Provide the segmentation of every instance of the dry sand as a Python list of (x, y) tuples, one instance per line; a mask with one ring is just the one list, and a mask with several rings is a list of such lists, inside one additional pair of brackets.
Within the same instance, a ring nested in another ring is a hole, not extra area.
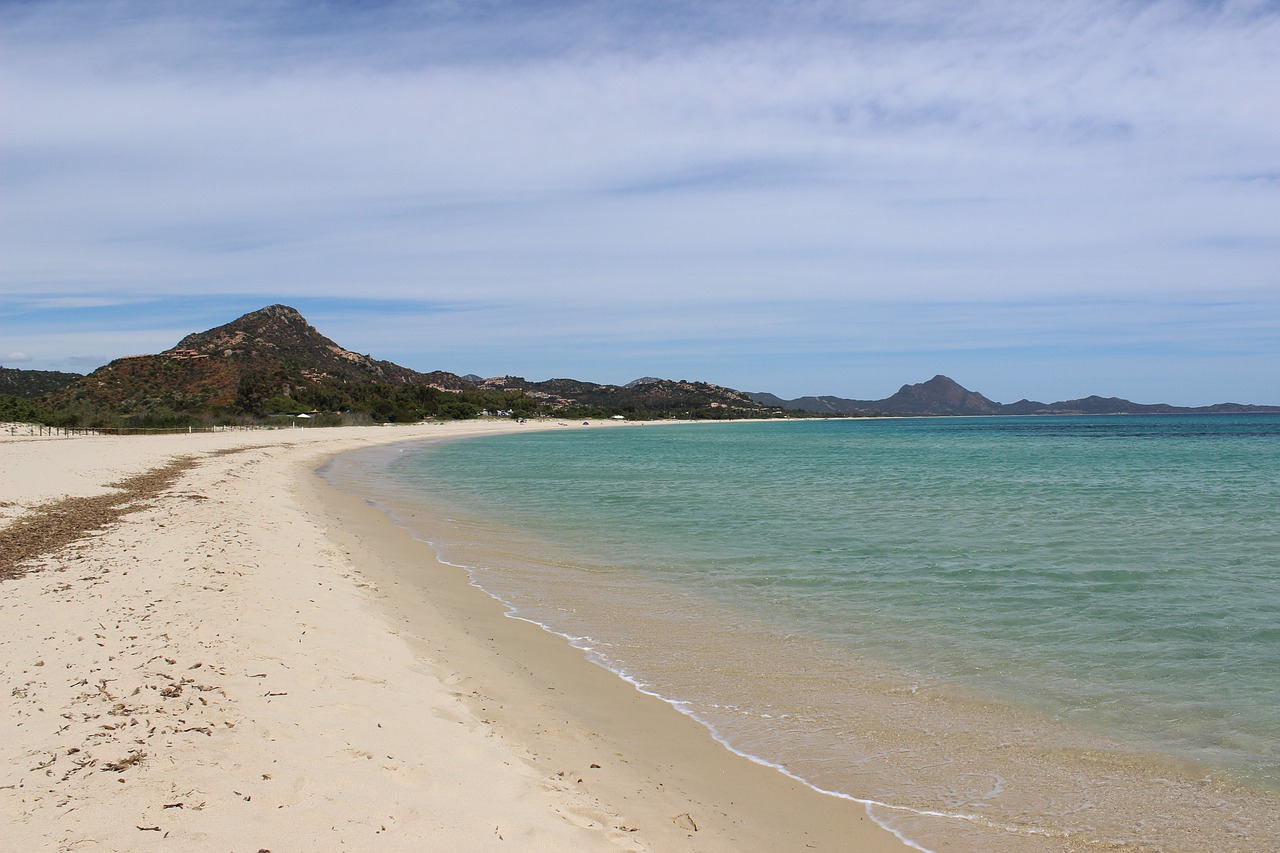
[(555, 635), (504, 615), (503, 608), (358, 499), (332, 491), (312, 473), (331, 454), (376, 443), (526, 429), (508, 421), (449, 425), (287, 430), (142, 437), (0, 437), (0, 693), (8, 704), (0, 725), (0, 850), (191, 850), (250, 851), (404, 850), (901, 851), (905, 845), (873, 823), (858, 804), (822, 795), (722, 748), (700, 725), (600, 668)]

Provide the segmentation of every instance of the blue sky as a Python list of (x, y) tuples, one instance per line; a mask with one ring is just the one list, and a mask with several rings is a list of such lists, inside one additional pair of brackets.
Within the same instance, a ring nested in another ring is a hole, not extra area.
[(622, 383), (643, 375), (706, 380), (746, 390), (877, 398), (942, 372), (998, 401), (1067, 399), (1092, 393), (1190, 405), (1227, 401), (1280, 404), (1280, 4), (1273, 2), (912, 2), (627, 2), (170, 2), (0, 2), (0, 365), (86, 372), (120, 355), (163, 350), (183, 336), (275, 302), (291, 304), (338, 343), (418, 369)]

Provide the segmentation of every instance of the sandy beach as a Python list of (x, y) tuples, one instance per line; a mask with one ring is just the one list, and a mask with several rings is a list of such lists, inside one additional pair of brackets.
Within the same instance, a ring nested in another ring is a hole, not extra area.
[(893, 851), (907, 846), (870, 820), (860, 804), (826, 796), (721, 747), (701, 725), (601, 668), (557, 636), (505, 615), (503, 607), (361, 500), (334, 491), (313, 473), (332, 454), (376, 444), (534, 428), (504, 421), (415, 426), (254, 431), (165, 436), (44, 438), (0, 433), (0, 658), (6, 711), (0, 724), (0, 850), (412, 850)]

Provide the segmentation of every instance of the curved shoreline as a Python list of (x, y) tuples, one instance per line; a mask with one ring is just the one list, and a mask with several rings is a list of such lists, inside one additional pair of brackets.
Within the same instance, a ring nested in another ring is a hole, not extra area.
[[(588, 774), (554, 774), (590, 788), (594, 796), (618, 806), (656, 850), (923, 850), (873, 819), (861, 800), (821, 790), (777, 766), (734, 749), (702, 721), (612, 669), (569, 636), (518, 614), (515, 607), (484, 587), (467, 568), (442, 561), (433, 544), (418, 537), (362, 497), (327, 483), (315, 495), (343, 520), (340, 535), (348, 536), (360, 570), (377, 578), (381, 587), (396, 586), (398, 615), (408, 634), (432, 635), (433, 653), (448, 669), (475, 674), (482, 695), (472, 697), (477, 712), (491, 718), (496, 735), (532, 751), (544, 766), (588, 766)], [(610, 744), (614, 763), (591, 759), (592, 742)], [(531, 715), (518, 710), (530, 702), (542, 702), (542, 711)], [(449, 625), (450, 646), (442, 649), (442, 623)], [(547, 728), (548, 715), (559, 721), (552, 731)], [(682, 815), (698, 827), (690, 833)]]
[[(776, 745), (756, 737), (751, 727), (738, 726), (731, 716), (751, 704), (750, 694), (721, 693), (708, 703), (698, 684), (681, 680), (678, 671), (662, 671), (663, 660), (649, 657), (646, 649), (667, 649), (675, 634), (642, 635), (631, 629), (615, 628), (606, 621), (637, 606), (641, 612), (667, 613), (670, 603), (661, 598), (663, 592), (629, 582), (613, 588), (606, 579), (597, 589), (595, 567), (608, 565), (609, 555), (596, 552), (586, 557), (559, 543), (574, 539), (531, 540), (519, 523), (490, 520), (484, 506), (455, 509), (448, 501), (435, 502), (427, 489), (425, 506), (412, 490), (402, 493), (399, 486), (389, 492), (375, 488), (357, 488), (356, 492), (380, 495), (377, 500), (388, 500), (385, 509), (403, 526), (415, 532), (422, 540), (431, 542), (435, 554), (446, 553), (445, 560), (462, 567), (470, 566), (476, 584), (517, 612), (511, 615), (538, 625), (583, 650), (604, 667), (645, 692), (658, 692), (660, 699), (708, 727), (714, 737), (727, 748), (754, 761), (753, 755), (765, 757), (761, 763), (783, 774), (797, 754), (770, 748)], [(1091, 833), (1089, 826), (1052, 821), (1052, 810), (1043, 812), (1044, 821), (1033, 818), (1037, 802), (1048, 802), (1043, 795), (1076, 790), (1061, 774), (1084, 765), (1095, 766), (1101, 756), (1111, 758), (1110, 769), (1099, 776), (1100, 784), (1111, 785), (1117, 791), (1129, 784), (1135, 796), (1111, 800), (1134, 803), (1129, 815), (1165, 821), (1161, 826), (1185, 827), (1191, 838), (1220, 838), (1226, 828), (1234, 833), (1230, 840), (1243, 845), (1236, 849), (1270, 849), (1256, 846), (1272, 824), (1250, 799), (1247, 790), (1232, 791), (1232, 796), (1245, 797), (1238, 802), (1245, 816), (1260, 815), (1236, 831), (1222, 821), (1213, 821), (1217, 813), (1204, 810), (1213, 804), (1213, 791), (1205, 791), (1194, 768), (1098, 735), (1093, 737), (1086, 732), (1029, 726), (1041, 719), (1012, 713), (986, 714), (988, 703), (982, 696), (969, 696), (963, 692), (950, 697), (966, 705), (970, 715), (957, 732), (983, 733), (979, 738), (956, 744), (934, 759), (954, 762), (963, 769), (965, 756), (974, 757), (968, 746), (987, 744), (1022, 748), (1028, 760), (1052, 759), (1061, 753), (1062, 761), (1051, 761), (1052, 767), (1026, 766), (1032, 775), (1020, 777), (1012, 766), (1009, 778), (1031, 793), (1028, 808), (1019, 813), (1030, 820), (992, 821), (993, 814), (983, 812), (967, 813), (943, 805), (940, 812), (929, 797), (910, 799), (900, 811), (874, 810), (885, 822), (938, 849), (985, 849), (967, 835), (991, 831), (1011, 844), (1007, 849), (1075, 849), (1110, 838), (1115, 844), (1134, 843), (1124, 833), (1125, 824), (1114, 822), (1106, 826), (1120, 829), (1119, 833)], [(916, 792), (909, 778), (901, 775), (914, 765), (905, 759), (897, 770), (886, 764), (886, 776), (874, 778), (826, 773), (824, 768), (800, 755), (795, 774), (818, 791), (867, 793), (872, 792)], [(692, 665), (692, 672), (721, 663), (730, 674), (742, 665), (733, 648), (722, 644), (704, 644), (692, 634), (691, 643), (679, 647), (672, 660), (702, 661), (702, 665)], [(743, 613), (718, 611), (710, 600), (699, 599), (699, 603), (684, 611), (681, 624), (738, 625)], [(482, 480), (490, 476), (489, 470), (500, 471), (510, 449), (498, 442), (485, 451), (480, 445), (455, 448), (481, 465), (473, 473)], [(1161, 794), (1142, 795), (1145, 782), (1162, 780), (1166, 772), (1188, 784)], [(890, 721), (900, 716), (894, 713), (876, 713), (840, 730), (876, 732), (881, 720)], [(383, 468), (374, 452), (367, 468), (369, 476), (365, 486), (381, 485)], [(814, 660), (811, 667), (797, 661), (797, 672), (827, 672), (821, 660)], [(979, 768), (1003, 775), (1006, 767), (988, 766), (983, 754), (977, 756)], [(1225, 797), (1230, 778), (1215, 779), (1214, 785)], [(1002, 732), (1033, 732), (1020, 740), (1009, 741)], [(1136, 761), (1134, 773), (1123, 772), (1117, 761)], [(913, 721), (926, 723), (918, 726), (918, 731), (935, 732), (937, 728), (908, 714)], [(562, 576), (558, 566), (585, 567), (586, 573), (573, 571)], [(858, 767), (858, 753), (850, 750), (846, 767)], [(1178, 849), (1200, 849), (1180, 846), (1177, 834), (1163, 836)], [(1156, 834), (1149, 834), (1141, 842), (1163, 847)], [(536, 495), (538, 487), (524, 483), (520, 494)], [(573, 443), (557, 439), (556, 444), (576, 455)], [(931, 830), (927, 820), (942, 819), (939, 833)], [(636, 437), (641, 441), (664, 443), (657, 435)], [(991, 776), (997, 791), (1003, 791), (1001, 776)], [(854, 666), (849, 683), (860, 683)], [(394, 467), (395, 454), (381, 456)], [(596, 437), (601, 440), (616, 438), (628, 441), (623, 435)], [(861, 707), (858, 698), (851, 695), (852, 707)], [(830, 687), (838, 687), (838, 679), (827, 678)], [(721, 721), (727, 725), (722, 734), (716, 730)], [(830, 671), (843, 674), (846, 668), (837, 666)], [(919, 820), (910, 815), (927, 817), (923, 827)], [(762, 672), (774, 672), (766, 661)], [(454, 485), (466, 492), (466, 486), (460, 481)], [(842, 695), (838, 689), (822, 695)], [(770, 710), (777, 705), (762, 699)], [(1124, 820), (1128, 815), (1119, 813), (1114, 816)], [(629, 590), (628, 594), (618, 598), (621, 590)], [(873, 703), (864, 710), (877, 711)], [(449, 488), (439, 493), (448, 498)], [(596, 591), (578, 593), (580, 588)], [(899, 799), (890, 793), (890, 802)], [(447, 476), (441, 482), (453, 482)]]
[(26, 575), (1, 583), (0, 670), (8, 708), (1, 726), (0, 845), (8, 849), (64, 848), (87, 843), (106, 850), (213, 849), (417, 850), (424, 844), (478, 850), (668, 850), (905, 849), (854, 804), (825, 796), (723, 749), (702, 726), (591, 662), (563, 639), (515, 618), (455, 570), (422, 573), (433, 561), (423, 546), (357, 498), (335, 492), (311, 472), (343, 450), (402, 441), (523, 429), (512, 423), (470, 424), (162, 436), (0, 439), (0, 525), (12, 525), (54, 499), (110, 493), (110, 484), (193, 455), (175, 485), (105, 528), (26, 562)]

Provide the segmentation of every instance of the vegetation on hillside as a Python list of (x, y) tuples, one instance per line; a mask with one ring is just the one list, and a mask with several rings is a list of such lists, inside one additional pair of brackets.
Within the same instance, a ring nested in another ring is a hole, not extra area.
[(485, 414), (527, 418), (545, 416), (592, 419), (620, 416), (630, 419), (687, 418), (716, 419), (783, 416), (780, 409), (756, 402), (740, 392), (707, 383), (645, 379), (624, 387), (561, 379), (533, 383), (518, 377), (477, 380), (442, 372), (422, 373), (344, 349), (310, 325), (295, 309), (275, 304), (211, 330), (186, 336), (177, 346), (162, 353), (121, 358), (39, 399), (6, 403), (11, 418), (66, 427), (115, 428), (165, 428), (235, 424), (278, 424), (306, 413), (312, 425), (414, 422), (426, 419), (464, 419)]
[(637, 391), (598, 385), (580, 399), (569, 400), (519, 388), (485, 388), (451, 391), (420, 384), (317, 382), (283, 382), (275, 375), (256, 373), (241, 377), (233, 397), (200, 394), (164, 383), (165, 371), (132, 373), (130, 382), (75, 389), (49, 400), (47, 409), (26, 400), (25, 416), (10, 419), (84, 427), (169, 427), (281, 422), (303, 412), (312, 416), (312, 425), (415, 422), (427, 419), (465, 419), (487, 414), (517, 418), (554, 417), (601, 419), (619, 415), (635, 421), (676, 417), (707, 419), (774, 416), (778, 413), (756, 406), (749, 409), (731, 408), (696, 390), (678, 389)]
[(28, 370), (0, 367), (0, 395), (4, 395), (32, 399), (66, 388), (83, 377), (80, 374), (40, 370)]
[(52, 413), (37, 402), (26, 398), (8, 394), (0, 395), (0, 423), (27, 423), (53, 425)]

